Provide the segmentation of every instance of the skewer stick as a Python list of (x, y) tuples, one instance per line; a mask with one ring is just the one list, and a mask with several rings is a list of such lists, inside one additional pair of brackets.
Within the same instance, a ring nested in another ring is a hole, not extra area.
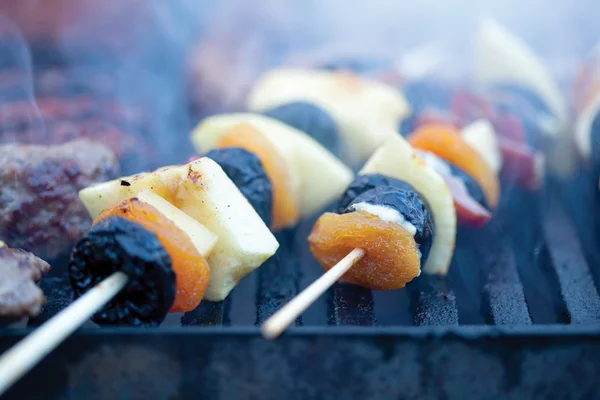
[(261, 329), (263, 337), (270, 340), (278, 337), (291, 323), (326, 291), (345, 273), (355, 264), (365, 256), (366, 250), (359, 248), (355, 248), (345, 257), (314, 282), (268, 319), (263, 325)]
[(95, 313), (123, 289), (128, 280), (128, 276), (121, 272), (115, 272), (59, 313), (3, 354), (0, 358), (0, 396), (32, 368), (76, 330)]

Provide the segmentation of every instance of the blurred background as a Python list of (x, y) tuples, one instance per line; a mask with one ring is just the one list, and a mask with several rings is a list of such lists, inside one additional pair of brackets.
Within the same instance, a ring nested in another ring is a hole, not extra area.
[[(132, 139), (123, 140), (114, 132), (118, 154), (127, 153), (125, 171), (184, 161), (188, 155), (187, 137), (190, 127), (204, 115), (217, 111), (240, 108), (243, 96), (260, 72), (275, 65), (317, 65), (344, 58), (398, 66), (406, 73), (426, 62), (418, 55), (433, 48), (437, 58), (435, 73), (455, 80), (468, 79), (473, 35), (481, 18), (493, 17), (529, 44), (549, 67), (564, 90), (571, 81), (576, 67), (595, 44), (600, 34), (594, 11), (599, 6), (592, 0), (502, 0), (426, 0), (418, 2), (379, 1), (249, 0), (208, 1), (114, 0), (0, 0), (0, 84), (13, 89), (0, 91), (0, 123), (3, 141), (55, 142), (60, 135), (40, 99), (54, 96), (51, 92), (61, 85), (59, 76), (69, 76), (69, 86), (80, 75), (80, 88), (65, 88), (63, 95), (71, 98), (82, 91), (91, 96), (98, 120), (115, 122), (121, 130), (135, 131), (141, 144), (132, 143)], [(16, 112), (14, 105), (6, 103), (10, 98), (29, 99), (29, 110)], [(99, 104), (101, 98), (110, 100), (110, 107)], [(19, 126), (14, 127), (15, 113), (19, 115)]]

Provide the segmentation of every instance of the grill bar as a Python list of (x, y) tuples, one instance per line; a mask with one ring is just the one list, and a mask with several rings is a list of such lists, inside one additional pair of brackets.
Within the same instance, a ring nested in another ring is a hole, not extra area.
[(414, 324), (419, 326), (440, 325), (450, 326), (459, 324), (459, 318), (455, 295), (448, 287), (447, 281), (444, 277), (430, 276), (421, 276), (417, 281), (417, 305), (414, 317)]
[(547, 203), (543, 211), (542, 224), (552, 266), (557, 277), (562, 297), (570, 317), (570, 322), (574, 324), (587, 324), (600, 322), (600, 298), (588, 266), (585, 260), (573, 226), (569, 222), (563, 208), (554, 197), (548, 196)]
[(331, 289), (332, 297), (330, 303), (330, 314), (329, 325), (347, 325), (370, 326), (374, 325), (376, 321), (374, 313), (374, 304), (371, 290), (347, 284), (342, 284), (338, 283)]

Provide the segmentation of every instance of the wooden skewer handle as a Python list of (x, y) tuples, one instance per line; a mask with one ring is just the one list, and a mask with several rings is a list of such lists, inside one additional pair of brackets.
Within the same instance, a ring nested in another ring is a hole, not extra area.
[(127, 284), (128, 276), (121, 272), (116, 272), (90, 290), (85, 294), (18, 343), (4, 353), (0, 358), (0, 396), (17, 381), (76, 330), (95, 313), (99, 310), (119, 292)]
[(262, 335), (267, 339), (275, 339), (303, 312), (313, 303), (346, 272), (363, 257), (366, 253), (365, 249), (356, 248), (319, 278), (268, 319), (263, 325), (261, 329)]

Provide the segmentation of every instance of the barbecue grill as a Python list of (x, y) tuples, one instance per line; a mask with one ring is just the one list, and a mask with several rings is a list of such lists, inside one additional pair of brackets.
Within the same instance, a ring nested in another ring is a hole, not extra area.
[[(542, 193), (530, 194), (507, 185), (493, 220), (480, 231), (460, 230), (453, 262), (447, 278), (421, 276), (401, 290), (378, 292), (340, 283), (309, 308), (282, 337), (272, 342), (262, 339), (258, 326), (324, 272), (308, 250), (307, 237), (316, 219), (303, 221), (297, 228), (277, 234), (281, 247), (274, 257), (242, 281), (225, 301), (216, 304), (204, 300), (196, 311), (169, 315), (159, 328), (101, 327), (89, 322), (48, 356), (6, 394), (6, 399), (65, 398), (245, 398), (249, 399), (292, 398), (372, 399), (407, 398), (473, 399), (480, 398), (600, 398), (596, 383), (600, 382), (600, 252), (597, 248), (597, 175), (584, 169), (567, 183), (549, 180)], [(66, 271), (67, 258), (55, 260), (52, 272), (40, 283), (49, 302), (40, 317), (15, 323), (0, 322), (0, 354), (73, 301)], [(186, 143), (165, 143), (159, 147), (161, 163), (183, 162), (186, 157), (174, 157), (190, 151)], [(145, 115), (139, 125), (131, 125), (131, 116), (118, 128), (159, 137), (148, 129), (156, 124)], [(34, 58), (54, 67), (66, 63), (43, 46), (33, 50)], [(0, 100), (5, 103), (21, 96), (10, 91), (10, 79), (0, 81)], [(157, 167), (145, 157), (125, 166), (125, 173)], [(182, 119), (177, 126), (187, 134), (192, 122)]]
[[(600, 271), (588, 265), (574, 225), (555, 185), (550, 185), (546, 192), (536, 196), (515, 190), (506, 196), (496, 218), (483, 232), (461, 231), (450, 275), (445, 279), (422, 276), (402, 291), (375, 292), (339, 283), (318, 303), (309, 309), (282, 338), (270, 343), (260, 337), (258, 325), (322, 272), (303, 241), (313, 221), (304, 222), (296, 231), (279, 234), (283, 249), (261, 269), (240, 284), (226, 301), (219, 303), (204, 302), (194, 312), (170, 315), (161, 327), (144, 329), (99, 327), (91, 323), (64, 343), (7, 394), (7, 398), (69, 397), (80, 398), (134, 397), (183, 398), (201, 395), (205, 398), (309, 398), (315, 396), (340, 399), (361, 397), (376, 398), (595, 398), (600, 352), (600, 298), (595, 283)], [(52, 277), (41, 284), (54, 301), (39, 320), (29, 321), (29, 327), (8, 327), (0, 337), (0, 350), (6, 349), (69, 302), (68, 283)]]

